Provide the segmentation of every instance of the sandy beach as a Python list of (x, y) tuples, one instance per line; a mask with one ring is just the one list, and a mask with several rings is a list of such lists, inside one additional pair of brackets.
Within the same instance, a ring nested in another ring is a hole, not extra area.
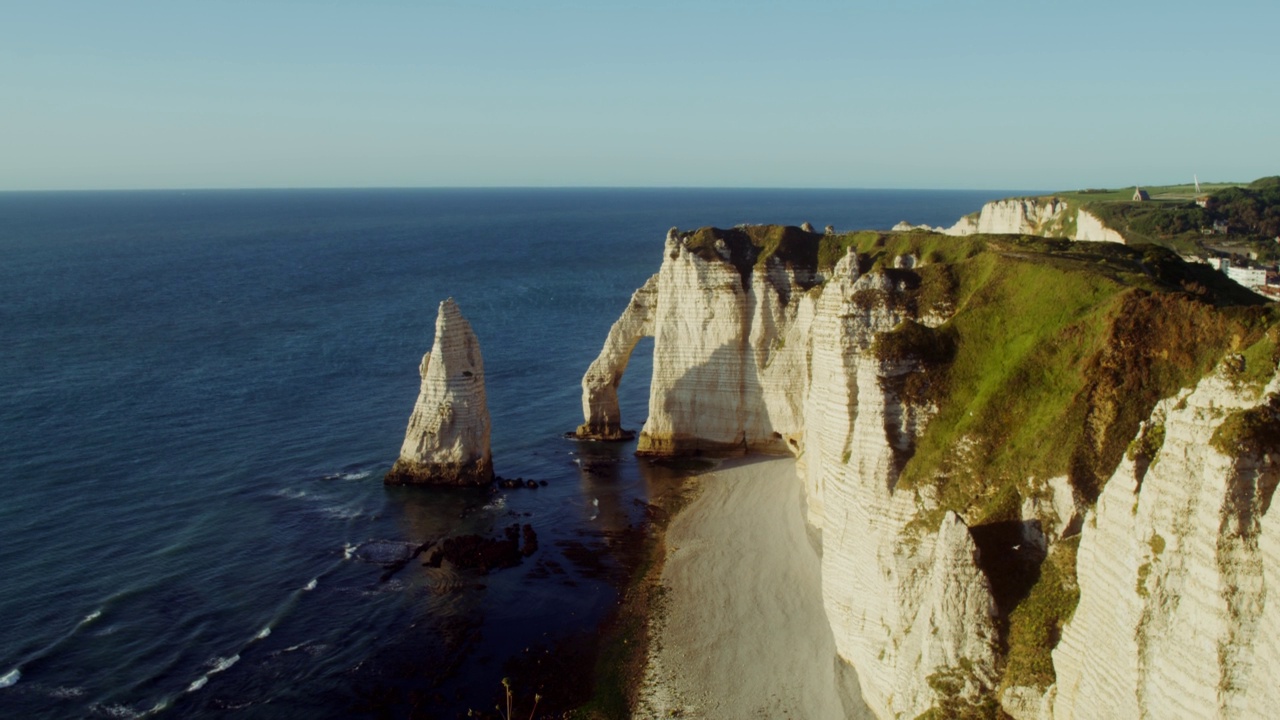
[(693, 482), (700, 484), (697, 497), (672, 520), (666, 535), (667, 553), (661, 576), (662, 601), (651, 617), (648, 663), (635, 717), (643, 718), (872, 718), (861, 701), (854, 670), (838, 660), (821, 601), (819, 550), (803, 518), (802, 484), (796, 479), (794, 459), (753, 457), (731, 460)]

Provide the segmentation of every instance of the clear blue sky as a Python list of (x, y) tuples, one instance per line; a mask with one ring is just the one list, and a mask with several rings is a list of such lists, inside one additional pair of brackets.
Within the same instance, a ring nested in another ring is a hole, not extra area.
[(321, 0), (0, 1), (0, 189), (439, 186), (732, 186), (1050, 189), (1206, 180), (1246, 180), (1280, 171), (1280, 1), (1216, 2), (967, 2), (947, 1), (847, 2), (478, 0), (325, 2)]

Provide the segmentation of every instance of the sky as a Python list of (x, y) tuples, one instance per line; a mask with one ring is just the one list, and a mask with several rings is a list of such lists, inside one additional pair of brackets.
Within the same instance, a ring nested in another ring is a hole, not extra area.
[(531, 0), (191, 0), (0, 1), (0, 190), (311, 187), (550, 186), (1063, 189), (1200, 181), (1240, 181), (1280, 173), (1280, 1), (1008, 2), (908, 0), (830, 2)]

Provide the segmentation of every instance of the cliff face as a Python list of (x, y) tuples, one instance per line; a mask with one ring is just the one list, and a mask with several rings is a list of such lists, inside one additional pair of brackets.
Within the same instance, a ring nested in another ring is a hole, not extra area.
[(582, 381), (584, 422), (575, 433), (579, 439), (610, 440), (630, 439), (634, 434), (622, 428), (617, 393), (617, 389), (635, 346), (641, 338), (653, 335), (653, 319), (656, 302), (658, 276), (654, 275), (633, 294), (630, 302), (623, 314), (613, 325), (599, 355), (589, 368)]
[[(867, 234), (821, 238), (791, 227), (668, 233), (662, 267), (626, 312), (652, 320), (620, 320), (583, 386), (586, 419), (599, 415), (597, 366), (622, 367), (634, 333), (651, 331), (655, 338), (649, 417), (640, 439), (641, 453), (739, 449), (792, 452), (806, 490), (809, 521), (821, 531), (823, 601), (840, 656), (856, 666), (867, 705), (882, 718), (914, 717), (933, 708), (944, 716), (992, 707), (997, 696), (1015, 717), (1160, 717), (1184, 714), (1244, 717), (1273, 698), (1265, 663), (1277, 656), (1280, 603), (1266, 603), (1265, 583), (1280, 570), (1280, 540), (1266, 533), (1280, 435), (1249, 415), (1244, 450), (1217, 451), (1210, 441), (1232, 411), (1261, 403), (1258, 385), (1218, 377), (1157, 404), (1216, 362), (1225, 348), (1253, 346), (1271, 320), (1254, 311), (1221, 315), (1201, 297), (1178, 290), (1183, 266), (1118, 248), (1113, 254), (1079, 256), (1026, 241)], [(1275, 353), (1255, 352), (1250, 378), (1274, 376)], [(1042, 307), (1001, 307), (1000, 302), (1026, 303), (1049, 292)], [(1136, 459), (1115, 460), (1135, 434)]]
[(440, 304), (435, 325), (435, 337), (431, 351), (424, 355), (420, 365), (421, 385), (419, 395), (409, 420), (399, 458), (385, 479), (388, 484), (438, 484), (465, 485), (486, 484), (492, 481), (493, 473), (490, 449), (490, 423), (485, 394), (483, 362), (477, 337), (451, 297)]
[[(881, 380), (910, 371), (911, 362), (881, 362), (870, 350), (877, 334), (914, 315), (906, 306), (893, 307), (905, 281), (884, 273), (860, 274), (857, 255), (849, 252), (827, 273), (819, 272), (813, 259), (804, 264), (758, 257), (745, 233), (726, 232), (722, 237), (691, 238), (674, 232), (668, 235), (653, 311), (654, 365), (649, 417), (639, 439), (642, 453), (672, 453), (727, 449), (795, 452), (806, 467), (811, 520), (826, 529), (822, 562), (824, 599), (840, 654), (858, 666), (870, 706), (882, 716), (916, 715), (935, 704), (930, 676), (956, 677), (960, 689), (972, 691), (995, 678), (995, 610), (987, 582), (976, 563), (977, 548), (959, 516), (948, 515), (937, 532), (914, 535), (916, 542), (903, 544), (918, 499), (912, 494), (892, 493), (895, 458), (927, 415), (927, 408), (907, 408)], [(585, 416), (595, 418), (596, 367), (618, 365), (618, 360), (596, 361), (584, 382)], [(611, 336), (601, 357), (622, 345)]]
[(1062, 238), (1081, 241), (1126, 243), (1125, 238), (1118, 232), (1108, 227), (1097, 217), (1084, 209), (1076, 208), (1064, 200), (1051, 197), (1013, 198), (986, 203), (978, 213), (963, 217), (950, 227), (913, 226), (906, 223), (899, 224), (894, 230), (924, 229), (955, 236), (965, 236), (977, 234), (1007, 234)]
[(1125, 239), (1119, 232), (1105, 226), (1099, 218), (1085, 210), (1081, 209), (1077, 212), (1076, 230), (1075, 234), (1071, 239), (1082, 241), (1126, 243)]
[(1280, 603), (1273, 593), (1280, 585), (1280, 526), (1268, 511), (1280, 474), (1277, 412), (1270, 394), (1280, 388), (1275, 378), (1264, 391), (1235, 382), (1219, 372), (1160, 404), (1147, 422), (1145, 433), (1163, 441), (1121, 462), (1086, 521), (1078, 557), (1079, 604), (1053, 655), (1058, 677), (1052, 717), (1264, 717), (1273, 715), (1280, 699), (1274, 672), (1280, 628)]
[(779, 266), (743, 268), (753, 261), (749, 239), (733, 234), (708, 240), (702, 257), (673, 231), (666, 240), (665, 259), (657, 276), (657, 303), (654, 315), (654, 354), (649, 416), (640, 435), (639, 452), (656, 454), (723, 449), (783, 450), (785, 437), (795, 435), (801, 423), (799, 402), (804, 386), (801, 344), (787, 346), (785, 329), (792, 325), (798, 308), (791, 300), (804, 292), (799, 279)]

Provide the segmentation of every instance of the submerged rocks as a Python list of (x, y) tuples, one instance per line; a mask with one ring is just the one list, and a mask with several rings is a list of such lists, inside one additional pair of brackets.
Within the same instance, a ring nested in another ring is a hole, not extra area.
[(493, 480), (493, 471), (490, 447), (490, 420), (486, 402), (483, 362), (477, 338), (453, 299), (449, 298), (440, 304), (435, 327), (435, 338), (431, 351), (424, 356), (420, 366), (421, 382), (420, 393), (410, 418), (399, 458), (385, 478), (386, 484), (486, 485)]
[(514, 567), (520, 564), (523, 558), (531, 556), (538, 548), (537, 536), (531, 525), (514, 524), (504, 529), (503, 537), (491, 538), (473, 534), (448, 538), (438, 545), (430, 554), (424, 564), (430, 567), (439, 567), (445, 562), (458, 569), (474, 569), (485, 575), (493, 570)]
[(514, 478), (506, 478), (495, 476), (494, 480), (498, 488), (509, 489), (520, 489), (524, 488), (531, 489), (537, 489), (540, 487), (546, 487), (548, 484), (546, 480), (539, 481), (520, 477)]

